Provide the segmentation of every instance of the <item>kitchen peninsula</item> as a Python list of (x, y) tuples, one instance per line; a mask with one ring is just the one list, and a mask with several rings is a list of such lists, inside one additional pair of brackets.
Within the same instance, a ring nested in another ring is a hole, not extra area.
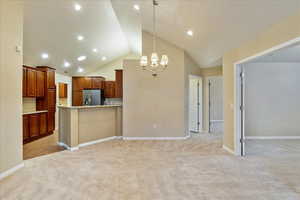
[(64, 146), (70, 150), (76, 150), (81, 147), (100, 142), (105, 140), (110, 139), (116, 138), (122, 136), (122, 105), (100, 105), (98, 106), (59, 106), (59, 141), (60, 145)]

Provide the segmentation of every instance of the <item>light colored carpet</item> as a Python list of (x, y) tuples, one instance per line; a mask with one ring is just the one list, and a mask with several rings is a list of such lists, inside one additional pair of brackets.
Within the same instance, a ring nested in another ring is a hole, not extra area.
[(246, 158), (234, 157), (221, 149), (221, 137), (205, 134), (197, 136), (185, 141), (125, 141), (117, 140), (94, 145), (73, 152), (65, 151), (25, 161), (25, 168), (0, 182), (0, 200), (6, 200), (296, 200), (300, 199), (300, 156), (282, 156), (274, 157), (250, 156)]

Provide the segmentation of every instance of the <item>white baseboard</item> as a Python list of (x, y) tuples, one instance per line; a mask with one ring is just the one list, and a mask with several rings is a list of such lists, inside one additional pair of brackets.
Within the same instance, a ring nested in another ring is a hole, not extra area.
[(300, 139), (300, 136), (251, 136), (244, 138), (247, 140), (270, 140), (268, 139), (272, 140), (276, 139), (279, 140), (287, 140), (296, 139)]
[(228, 147), (224, 145), (222, 146), (224, 150), (225, 150), (231, 154), (236, 155), (236, 153)]
[(22, 163), (16, 166), (1, 173), (0, 174), (0, 180), (1, 180), (7, 177), (15, 172), (20, 169), (24, 167), (24, 163), (22, 161)]
[(78, 147), (70, 147), (64, 143), (60, 142), (58, 142), (58, 145), (63, 147), (67, 149), (67, 150), (74, 151), (78, 150), (81, 147), (83, 147), (91, 145), (108, 141), (117, 139), (130, 140), (185, 140), (191, 137), (189, 136), (191, 135), (184, 137), (132, 137), (114, 136), (105, 138), (89, 142), (83, 143), (78, 145)]
[(80, 144), (79, 143), (79, 147), (83, 147), (99, 143), (112, 140), (116, 139), (120, 139), (120, 137), (118, 136), (111, 136), (113, 137), (109, 137), (93, 141)]
[(58, 142), (58, 145), (63, 147), (66, 148), (66, 149), (71, 151), (75, 151), (79, 149), (79, 147), (70, 147), (64, 143), (60, 142)]
[(186, 136), (184, 137), (123, 137), (124, 140), (185, 140), (189, 138), (190, 138), (190, 136)]

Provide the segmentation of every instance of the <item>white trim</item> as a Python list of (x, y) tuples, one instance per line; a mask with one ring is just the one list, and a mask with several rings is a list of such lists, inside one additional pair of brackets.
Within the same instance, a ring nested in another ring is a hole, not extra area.
[(241, 60), (235, 63), (235, 65), (241, 64), (246, 62), (249, 61), (250, 61), (258, 57), (260, 57), (268, 54), (273, 52), (274, 51), (282, 49), (286, 47), (288, 47), (295, 44), (295, 43), (299, 43), (300, 41), (300, 37), (296, 37), (298, 38), (295, 38), (289, 41), (283, 43), (279, 45), (275, 46), (271, 48), (261, 52), (254, 55)]
[(191, 137), (190, 136), (189, 134), (188, 136), (182, 137), (123, 137), (124, 140), (185, 140)]
[(223, 123), (225, 121), (223, 120), (210, 120), (210, 122), (215, 123)]
[(300, 139), (300, 136), (251, 136), (244, 138), (247, 140), (270, 140), (268, 139), (273, 140), (289, 140), (296, 139)]
[(118, 139), (120, 137), (114, 136), (110, 137), (109, 137), (93, 141), (80, 144), (79, 143), (79, 147), (83, 147), (95, 144), (100, 143), (107, 141), (114, 140), (114, 139)]
[(123, 139), (124, 140), (185, 140), (191, 137), (189, 134), (188, 136), (182, 137), (132, 137), (114, 136), (105, 138), (89, 142), (80, 144), (76, 147), (70, 147), (64, 143), (60, 142), (58, 142), (58, 145), (63, 147), (67, 149), (67, 150), (74, 151), (78, 150), (81, 147), (83, 147), (91, 145), (108, 141), (113, 140)]
[(224, 145), (223, 144), (222, 148), (231, 154), (236, 155), (236, 153), (228, 147)]
[(58, 145), (63, 147), (67, 149), (67, 150), (74, 151), (79, 150), (79, 149), (78, 145), (77, 147), (70, 147), (64, 143), (60, 142), (58, 142)]
[(1, 173), (0, 174), (0, 180), (1, 180), (9, 176), (18, 170), (24, 167), (25, 166), (23, 162), (22, 163), (16, 166), (5, 171)]
[(240, 69), (240, 65), (246, 62), (248, 62), (258, 57), (260, 57), (268, 54), (275, 51), (288, 47), (292, 45), (300, 42), (300, 36), (296, 38), (291, 40), (283, 43), (261, 52), (256, 54), (252, 56), (250, 56), (235, 63), (234, 64), (234, 102), (233, 106), (234, 112), (234, 132), (235, 150), (235, 154), (237, 155), (241, 155), (241, 146), (240, 141), (241, 135), (240, 126), (241, 128), (240, 120), (241, 118), (239, 110), (240, 96), (240, 81), (239, 77)]

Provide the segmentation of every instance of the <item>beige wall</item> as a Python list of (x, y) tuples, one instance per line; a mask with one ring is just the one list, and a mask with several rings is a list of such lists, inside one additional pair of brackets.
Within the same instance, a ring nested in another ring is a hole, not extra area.
[[(23, 28), (23, 13), (22, 4), (17, 3), (21, 1), (7, 0), (0, 0), (0, 95), (0, 169), (0, 173), (5, 171), (21, 163), (23, 159), (22, 156), (22, 63), (23, 61), (21, 53), (16, 53), (16, 45), (22, 46)], [(14, 84), (7, 84), (12, 83)]]
[(224, 84), (224, 118), (225, 122), (224, 127), (225, 131), (224, 138), (224, 145), (233, 150), (235, 149), (234, 138), (235, 138), (234, 131), (234, 108), (233, 110), (234, 102), (234, 63), (251, 56), (293, 39), (300, 37), (300, 27), (299, 23), (300, 19), (300, 14), (285, 19), (277, 24), (272, 26), (267, 30), (263, 32), (254, 40), (245, 44), (240, 47), (233, 50), (225, 54), (223, 58)]
[(118, 106), (114, 106), (110, 107), (98, 107), (100, 108), (92, 107), (86, 108), (59, 107), (59, 122), (60, 120), (59, 129), (59, 142), (63, 143), (70, 147), (76, 147), (81, 144), (92, 142), (110, 137), (118, 136), (122, 136), (122, 107)]
[(95, 70), (96, 71), (86, 73), (87, 76), (102, 76), (106, 78), (106, 80), (115, 80), (115, 70), (118, 69), (123, 69), (123, 60), (128, 59), (136, 59), (137, 57), (137, 55), (133, 54), (129, 54), (127, 55), (126, 55), (116, 59), (109, 63), (103, 66), (102, 66)]
[[(157, 51), (161, 54), (168, 54), (170, 62), (167, 70), (157, 76), (159, 77), (153, 77), (151, 73), (143, 70), (139, 67), (139, 60), (124, 60), (124, 77), (123, 118), (123, 137), (182, 137), (186, 136), (187, 124), (185, 120), (185, 80), (184, 54), (183, 50), (169, 43), (158, 38), (157, 43)], [(143, 55), (151, 55), (152, 51), (152, 37), (149, 33), (143, 32)]]

